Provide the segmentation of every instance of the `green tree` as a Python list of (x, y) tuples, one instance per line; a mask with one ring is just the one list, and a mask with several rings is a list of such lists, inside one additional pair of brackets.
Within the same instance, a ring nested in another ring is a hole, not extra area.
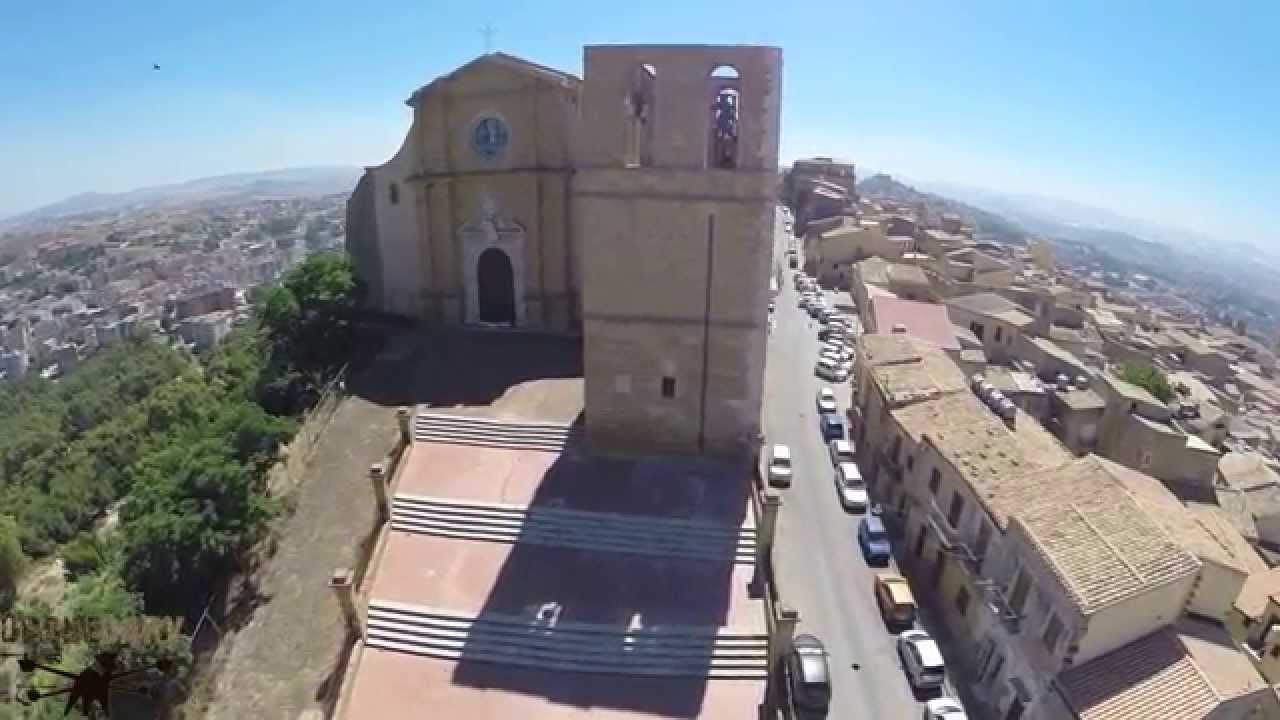
[(1168, 403), (1174, 396), (1174, 391), (1165, 374), (1153, 366), (1121, 365), (1117, 375), (1123, 380), (1146, 390), (1162, 402)]
[(17, 584), (25, 565), (26, 560), (19, 541), (19, 534), (17, 525), (11, 516), (0, 515), (0, 611), (8, 611), (17, 597)]
[(142, 607), (142, 598), (136, 593), (129, 591), (121, 577), (111, 569), (105, 569), (98, 572), (79, 578), (68, 589), (65, 599), (65, 607), (71, 617), (113, 620), (126, 620), (138, 615)]
[(112, 548), (93, 531), (87, 531), (81, 533), (63, 546), (60, 552), (67, 572), (72, 578), (78, 578), (98, 572), (108, 565), (112, 559)]
[(239, 463), (220, 438), (204, 438), (187, 447), (176, 445), (161, 448), (138, 464), (138, 478), (129, 502), (120, 510), (125, 577), (130, 587), (143, 592), (148, 612), (185, 612), (201, 603), (216, 579), (234, 568), (241, 554), (263, 535), (274, 512), (274, 504), (265, 496), (262, 474)]
[(355, 277), (348, 259), (342, 255), (323, 253), (309, 257), (285, 276), (281, 286), (269, 295), (262, 312), (263, 325), (273, 343), (289, 357), (291, 365), (304, 370), (326, 369), (338, 366), (346, 362), (353, 331), (353, 322), (364, 291)]

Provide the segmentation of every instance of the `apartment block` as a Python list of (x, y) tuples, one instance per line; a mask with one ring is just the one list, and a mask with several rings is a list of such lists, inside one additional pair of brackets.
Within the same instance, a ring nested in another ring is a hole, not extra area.
[(1004, 720), (1076, 718), (1091, 720), (1168, 717), (1169, 702), (1185, 702), (1192, 712), (1179, 718), (1274, 717), (1276, 696), (1226, 630), (1237, 598), (1249, 579), (1266, 567), (1223, 514), (1194, 514), (1155, 478), (1095, 455), (1079, 457), (1011, 401), (970, 382), (940, 349), (906, 336), (863, 336), (855, 369), (856, 405), (850, 412), (865, 475), (897, 536), (902, 564), (921, 596), (932, 597), (985, 711)]

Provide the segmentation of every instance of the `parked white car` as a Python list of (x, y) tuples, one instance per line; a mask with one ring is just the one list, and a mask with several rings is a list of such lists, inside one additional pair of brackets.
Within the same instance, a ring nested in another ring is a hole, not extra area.
[(848, 380), (849, 374), (849, 370), (830, 358), (819, 358), (815, 365), (814, 372), (817, 377), (833, 382), (844, 382)]
[(820, 355), (831, 354), (838, 358), (839, 362), (846, 362), (852, 359), (853, 354), (849, 348), (842, 343), (832, 342), (825, 342), (820, 348)]
[(768, 481), (771, 486), (790, 487), (792, 479), (792, 455), (788, 446), (781, 444), (776, 444), (771, 447), (768, 462)]
[(967, 720), (967, 714), (956, 699), (944, 696), (927, 700), (921, 720)]
[(816, 400), (817, 411), (820, 413), (833, 413), (838, 412), (838, 405), (835, 394), (831, 388), (823, 387), (818, 392)]
[(933, 689), (941, 687), (945, 679), (945, 666), (943, 657), (937, 644), (926, 632), (919, 630), (908, 630), (898, 635), (897, 648), (910, 684), (915, 690)]
[(846, 462), (850, 463), (855, 462), (855, 455), (852, 443), (845, 439), (836, 439), (829, 442), (829, 452), (833, 466)]

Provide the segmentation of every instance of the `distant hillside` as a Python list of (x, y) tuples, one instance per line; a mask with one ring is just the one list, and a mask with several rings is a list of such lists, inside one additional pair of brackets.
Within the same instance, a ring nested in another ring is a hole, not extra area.
[(955, 214), (970, 222), (978, 233), (1006, 243), (1023, 244), (1027, 241), (1027, 233), (1021, 226), (1001, 216), (940, 195), (920, 191), (895, 179), (889, 175), (881, 173), (870, 176), (857, 184), (860, 195), (881, 197), (904, 203), (917, 204), (922, 202), (935, 211)]
[(138, 189), (121, 193), (85, 193), (72, 196), (61, 201), (1, 220), (0, 227), (13, 228), (90, 213), (188, 205), (220, 200), (321, 195), (351, 192), (362, 171), (358, 167), (331, 166), (286, 169), (208, 177), (177, 184)]

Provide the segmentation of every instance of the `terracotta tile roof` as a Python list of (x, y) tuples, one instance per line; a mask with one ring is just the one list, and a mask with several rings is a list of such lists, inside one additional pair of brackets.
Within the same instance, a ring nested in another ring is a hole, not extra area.
[(1225, 630), (1205, 622), (1184, 618), (1175, 625), (1166, 627), (1119, 649), (1062, 673), (1057, 680), (1064, 698), (1081, 720), (1201, 720), (1214, 714), (1225, 700), (1257, 694), (1259, 706), (1267, 700), (1264, 696), (1271, 691), (1251, 663), (1233, 646)]
[(957, 396), (923, 403), (909, 413), (894, 414), (908, 431), (923, 436), (951, 463), (968, 483), (1000, 527), (1004, 527), (1020, 501), (1008, 502), (1009, 497), (1021, 497), (1029, 484), (1039, 484), (1034, 473), (1069, 463), (1074, 457), (1033, 418), (1019, 411), (1014, 428), (1010, 429), (973, 394), (967, 391)]
[(1020, 306), (1004, 297), (994, 293), (987, 292), (950, 298), (946, 301), (949, 306), (960, 308), (974, 314), (995, 318), (1019, 327), (1029, 325), (1034, 322), (1034, 318), (1023, 310)]
[(1234, 603), (1235, 607), (1248, 618), (1259, 619), (1265, 611), (1268, 599), (1273, 596), (1280, 596), (1280, 567), (1253, 574), (1248, 577)]
[(1198, 505), (1193, 508), (1185, 505), (1161, 482), (1152, 477), (1103, 458), (1097, 458), (1099, 466), (1127, 491), (1152, 519), (1156, 521), (1174, 541), (1199, 558), (1232, 568), (1246, 574), (1266, 570), (1266, 565), (1220, 510), (1212, 506)]
[(969, 391), (965, 376), (944, 352), (927, 342), (904, 335), (864, 334), (859, 340), (859, 352), (864, 360), (864, 366), (870, 367), (873, 379), (884, 393), (890, 407), (898, 407), (956, 392)]
[(1084, 615), (1199, 572), (1201, 564), (1194, 555), (1165, 531), (1111, 473), (1100, 458), (1091, 455), (1026, 479), (1019, 492), (1011, 492), (1003, 498), (1014, 513), (1008, 524), (1026, 534), (1029, 544), (1045, 561)]
[(922, 269), (914, 265), (898, 263), (890, 263), (888, 270), (888, 276), (891, 284), (915, 285), (926, 286), (929, 284), (928, 278)]
[(889, 268), (892, 264), (880, 257), (872, 257), (856, 263), (852, 266), (857, 272), (863, 283), (871, 285), (889, 285)]
[(1280, 480), (1280, 476), (1267, 465), (1263, 456), (1254, 452), (1243, 453), (1235, 452), (1227, 452), (1219, 461), (1217, 471), (1228, 486), (1240, 490), (1250, 490), (1255, 488), (1276, 485)]
[(880, 334), (890, 334), (895, 326), (902, 325), (909, 336), (927, 341), (944, 350), (959, 350), (960, 346), (952, 330), (953, 326), (944, 306), (934, 304), (881, 296), (871, 298), (871, 307), (875, 322), (876, 332)]

